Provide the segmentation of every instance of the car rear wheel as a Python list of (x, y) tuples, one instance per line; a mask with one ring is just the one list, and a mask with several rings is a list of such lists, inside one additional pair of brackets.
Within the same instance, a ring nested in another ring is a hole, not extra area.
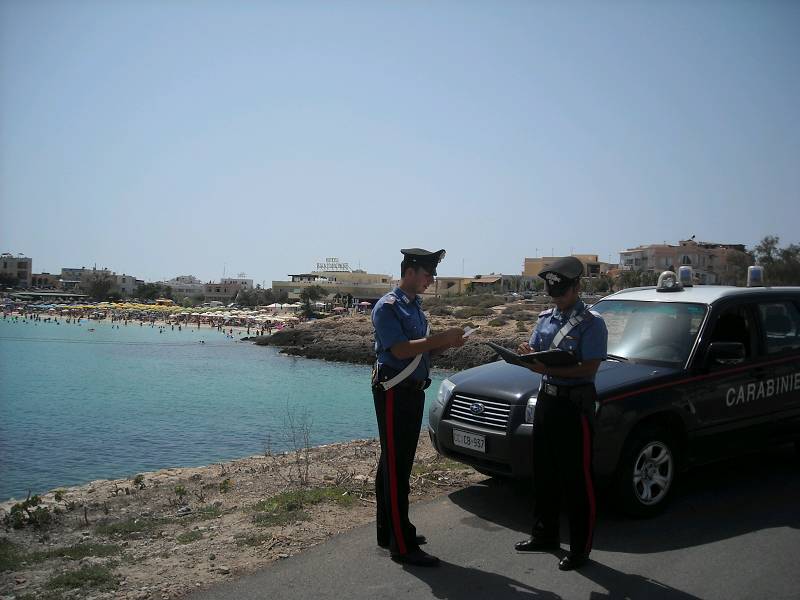
[(616, 491), (621, 510), (627, 514), (638, 517), (651, 517), (659, 513), (665, 508), (673, 490), (677, 473), (677, 463), (676, 444), (673, 437), (664, 429), (645, 427), (633, 434), (626, 444), (616, 476)]

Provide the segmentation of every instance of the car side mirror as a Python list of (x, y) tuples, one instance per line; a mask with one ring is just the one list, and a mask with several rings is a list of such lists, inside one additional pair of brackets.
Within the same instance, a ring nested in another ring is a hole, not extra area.
[(712, 342), (709, 346), (706, 355), (706, 364), (710, 366), (715, 365), (737, 364), (743, 362), (746, 356), (744, 344), (737, 342)]

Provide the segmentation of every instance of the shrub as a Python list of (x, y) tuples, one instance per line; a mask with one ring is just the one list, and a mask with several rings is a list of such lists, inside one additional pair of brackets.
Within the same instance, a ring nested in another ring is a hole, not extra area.
[(504, 318), (500, 317), (492, 319), (488, 323), (488, 325), (495, 327), (499, 327), (507, 324), (508, 321)]
[(502, 315), (520, 321), (528, 321), (533, 320), (537, 317), (533, 313), (520, 307), (507, 307), (502, 311)]
[(27, 523), (37, 529), (45, 527), (52, 522), (53, 516), (49, 508), (39, 506), (41, 499), (37, 494), (28, 498), (23, 502), (14, 504), (4, 518), (3, 521), (6, 527), (11, 527), (15, 529), (22, 529)]
[(219, 491), (224, 494), (229, 492), (232, 488), (232, 483), (231, 479), (227, 478), (226, 477), (219, 485)]
[(198, 540), (203, 538), (201, 531), (196, 530), (191, 531), (180, 534), (176, 537), (176, 541), (181, 544), (187, 544)]
[(466, 319), (471, 317), (482, 316), (489, 316), (493, 314), (493, 311), (488, 308), (474, 307), (470, 307), (457, 310), (452, 315), (460, 319)]
[(334, 502), (342, 506), (351, 506), (354, 501), (353, 497), (343, 488), (336, 486), (332, 487), (323, 487), (284, 492), (257, 503), (254, 508), (258, 513), (253, 518), (254, 523), (258, 526), (266, 527), (285, 524), (294, 521), (308, 520), (309, 516), (302, 508), (325, 502)]
[(50, 588), (72, 588), (93, 587), (103, 589), (108, 589), (116, 587), (117, 579), (107, 567), (99, 566), (86, 566), (77, 571), (67, 572), (52, 578), (47, 585)]

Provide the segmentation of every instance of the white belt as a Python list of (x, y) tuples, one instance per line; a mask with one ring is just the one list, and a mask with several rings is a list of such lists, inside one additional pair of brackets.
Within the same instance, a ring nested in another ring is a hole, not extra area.
[[(403, 381), (415, 371), (422, 359), (422, 354), (418, 354), (414, 358), (402, 371), (392, 378), (380, 384), (386, 392)], [(430, 335), (430, 324), (427, 326), (426, 337)]]

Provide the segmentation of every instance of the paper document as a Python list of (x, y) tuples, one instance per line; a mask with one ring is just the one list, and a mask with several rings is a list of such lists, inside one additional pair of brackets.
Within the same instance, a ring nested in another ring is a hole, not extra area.
[(497, 344), (490, 342), (486, 342), (497, 354), (507, 362), (520, 366), (525, 366), (535, 361), (540, 362), (548, 366), (572, 366), (578, 364), (577, 358), (571, 353), (561, 350), (550, 350), (520, 355)]

